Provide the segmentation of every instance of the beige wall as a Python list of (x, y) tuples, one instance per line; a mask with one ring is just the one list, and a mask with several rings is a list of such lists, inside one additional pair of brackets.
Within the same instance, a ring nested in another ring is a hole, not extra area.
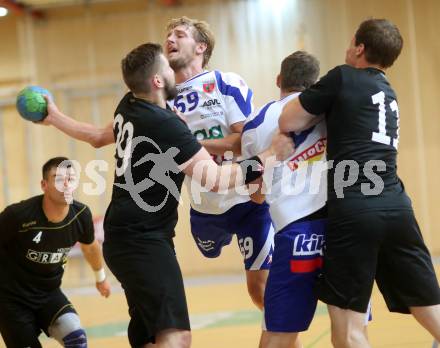
[[(281, 58), (298, 49), (305, 49), (315, 54), (321, 61), (322, 73), (343, 61), (346, 47), (360, 21), (370, 16), (389, 18), (400, 27), (405, 41), (404, 51), (388, 75), (398, 94), (401, 114), (401, 139), (399, 151), (399, 171), (413, 200), (417, 216), (431, 250), (436, 253), (440, 252), (436, 215), (440, 196), (440, 182), (435, 178), (440, 169), (438, 162), (440, 155), (440, 125), (438, 121), (440, 106), (440, 45), (437, 22), (440, 17), (440, 1), (433, 0), (285, 0), (283, 9), (276, 5), (276, 1), (196, 1), (183, 1), (189, 5), (173, 8), (159, 8), (144, 1), (125, 0), (122, 4), (102, 4), (85, 7), (66, 7), (48, 11), (46, 20), (37, 22), (27, 17), (9, 17), (0, 19), (1, 58), (0, 63), (0, 104), (7, 104), (19, 88), (31, 83), (42, 85), (52, 90), (58, 102), (65, 111), (78, 119), (103, 124), (111, 120), (113, 110), (124, 89), (120, 79), (119, 64), (122, 56), (135, 46), (146, 41), (163, 41), (165, 24), (169, 18), (185, 15), (209, 21), (216, 35), (217, 43), (210, 65), (221, 70), (239, 72), (254, 90), (256, 107), (278, 95), (274, 82)], [(24, 122), (18, 117), (13, 106), (0, 107), (0, 133), (5, 155), (3, 159), (0, 144), (0, 207), (39, 192), (40, 167), (47, 158), (57, 155), (66, 155), (76, 159), (84, 166), (90, 159), (104, 159), (111, 165), (106, 175), (108, 191), (101, 196), (91, 197), (80, 192), (78, 198), (89, 204), (96, 214), (103, 214), (109, 201), (113, 167), (113, 147), (96, 150), (87, 145), (70, 140), (53, 129)], [(201, 257), (195, 247), (189, 232), (187, 199), (185, 195), (177, 231), (176, 245), (184, 272), (226, 271), (242, 269), (242, 262), (236, 246), (225, 249), (222, 259), (206, 260)]]

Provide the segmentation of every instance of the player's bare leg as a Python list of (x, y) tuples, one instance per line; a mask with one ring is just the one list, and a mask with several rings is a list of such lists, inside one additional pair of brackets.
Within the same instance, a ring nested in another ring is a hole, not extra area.
[(330, 315), (331, 321), (332, 343), (335, 348), (370, 348), (370, 345), (366, 336), (365, 321), (365, 313), (361, 313), (346, 309), (343, 309), (332, 305), (328, 305), (328, 310)]
[(440, 305), (435, 305), (431, 306), (425, 306), (409, 307), (410, 311), (416, 319), (439, 343), (440, 341)]
[(273, 332), (263, 331), (260, 339), (259, 348), (301, 348), (303, 347), (299, 339), (299, 333), (287, 333)]
[(263, 309), (264, 305), (264, 293), (267, 279), (269, 272), (268, 270), (247, 270), (246, 273), (247, 284), (248, 292), (254, 304), (261, 310)]
[(189, 348), (191, 345), (191, 332), (187, 330), (169, 329), (161, 331), (157, 336), (155, 344), (148, 344), (143, 347), (145, 348)]

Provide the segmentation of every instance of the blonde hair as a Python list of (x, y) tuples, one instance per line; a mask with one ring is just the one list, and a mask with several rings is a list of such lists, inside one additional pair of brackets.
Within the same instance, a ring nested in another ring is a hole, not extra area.
[(192, 19), (185, 16), (173, 19), (168, 22), (166, 29), (168, 32), (181, 25), (191, 28), (192, 32), (194, 38), (197, 43), (206, 43), (206, 49), (203, 55), (203, 61), (202, 66), (205, 67), (208, 63), (211, 57), (215, 44), (215, 40), (214, 35), (210, 28), (208, 23), (204, 21), (200, 21), (196, 19)]

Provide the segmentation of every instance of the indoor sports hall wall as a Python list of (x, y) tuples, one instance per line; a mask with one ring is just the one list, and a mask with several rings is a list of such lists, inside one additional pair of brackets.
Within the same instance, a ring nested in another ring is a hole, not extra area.
[[(168, 19), (184, 15), (208, 21), (216, 35), (216, 46), (209, 68), (238, 72), (255, 92), (254, 103), (257, 107), (268, 100), (277, 98), (275, 79), (282, 58), (298, 49), (304, 49), (316, 55), (321, 61), (322, 74), (335, 65), (343, 63), (346, 48), (360, 21), (370, 16), (389, 18), (399, 26), (405, 41), (403, 53), (388, 75), (398, 94), (401, 119), (399, 170), (413, 201), (426, 240), (433, 253), (440, 253), (440, 240), (437, 215), (440, 201), (440, 182), (437, 176), (440, 171), (440, 114), (440, 41), (438, 37), (438, 19), (440, 15), (440, 2), (436, 0), (287, 0), (211, 1), (183, 0), (184, 6), (170, 8), (156, 6), (154, 1), (124, 1), (92, 5), (48, 9), (44, 20), (34, 20), (28, 15), (0, 17), (0, 209), (11, 203), (39, 193), (40, 167), (47, 158), (58, 155), (66, 155), (79, 161), (83, 167), (82, 184), (93, 183), (83, 170), (92, 159), (102, 159), (108, 163), (108, 168), (102, 167), (107, 184), (107, 191), (92, 196), (84, 194), (81, 185), (77, 198), (90, 205), (95, 215), (103, 215), (110, 198), (113, 169), (113, 146), (97, 150), (90, 146), (71, 140), (52, 128), (35, 125), (21, 120), (15, 111), (14, 98), (18, 90), (28, 84), (38, 84), (51, 90), (62, 110), (78, 119), (104, 125), (111, 121), (114, 108), (125, 89), (121, 81), (119, 64), (122, 57), (132, 48), (147, 41), (163, 42), (165, 35), (164, 28)], [(189, 231), (188, 200), (184, 194), (177, 231), (176, 246), (184, 273), (218, 272), (242, 269), (241, 259), (235, 245), (223, 251), (226, 256), (218, 260), (206, 260), (199, 255)]]

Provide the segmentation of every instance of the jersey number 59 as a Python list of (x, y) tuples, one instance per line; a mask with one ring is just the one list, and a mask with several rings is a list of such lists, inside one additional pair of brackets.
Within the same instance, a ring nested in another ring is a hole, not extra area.
[[(187, 107), (188, 107), (188, 111), (192, 111), (198, 106), (199, 100), (198, 92), (194, 91), (185, 95), (185, 96), (180, 94), (176, 97), (174, 101), (174, 105), (180, 112), (184, 113), (187, 111)], [(186, 105), (184, 101), (182, 101), (186, 98), (188, 105)]]
[(238, 239), (238, 242), (240, 250), (245, 260), (249, 259), (253, 254), (253, 241), (251, 237), (245, 237), (247, 238), (242, 238)]

